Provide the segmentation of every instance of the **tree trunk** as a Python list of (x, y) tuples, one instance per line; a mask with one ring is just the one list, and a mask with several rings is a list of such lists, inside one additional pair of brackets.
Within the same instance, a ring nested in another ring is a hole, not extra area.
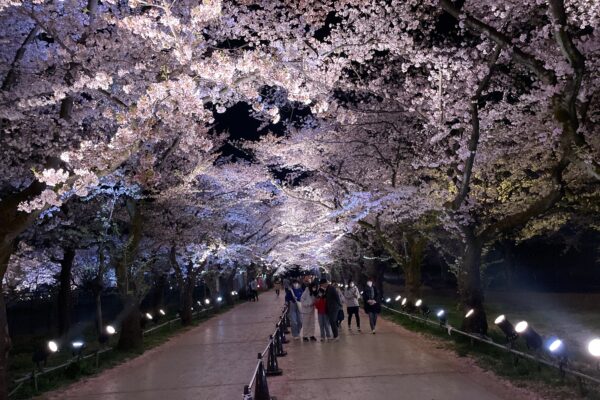
[(154, 315), (160, 315), (159, 310), (163, 308), (164, 302), (164, 295), (167, 284), (167, 280), (165, 275), (161, 274), (155, 281), (155, 285), (153, 291), (152, 302)]
[(61, 268), (59, 278), (58, 309), (57, 308), (58, 318), (58, 333), (59, 337), (64, 337), (69, 331), (71, 323), (72, 296), (71, 291), (71, 277), (73, 262), (75, 255), (74, 249), (68, 248), (64, 250), (63, 260), (61, 262)]
[(424, 251), (426, 244), (425, 238), (420, 237), (412, 238), (409, 243), (410, 251), (407, 261), (404, 266), (405, 282), (405, 287), (409, 300), (414, 300), (420, 297), (420, 290), (422, 283), (421, 269), (423, 261)]
[(464, 319), (462, 328), (470, 332), (474, 332), (487, 335), (487, 321), (485, 311), (483, 306), (484, 298), (483, 291), (481, 287), (481, 272), (480, 270), (483, 242), (470, 231), (466, 236), (467, 241), (462, 260), (462, 265), (460, 268), (458, 276), (458, 284), (461, 303), (466, 313), (471, 309), (474, 311), (469, 317)]
[(141, 347), (143, 338), (141, 324), (141, 314), (137, 300), (132, 294), (126, 297), (124, 304), (124, 318), (121, 325), (121, 331), (118, 344), (118, 349), (125, 350), (137, 349)]
[(223, 297), (226, 304), (230, 306), (234, 304), (234, 299), (231, 293), (233, 290), (233, 281), (235, 273), (234, 271), (226, 276), (220, 276), (221, 283), (221, 287), (223, 292)]
[(101, 290), (94, 290), (94, 294), (93, 292), (95, 303), (95, 312), (96, 330), (99, 337), (102, 334), (103, 330), (102, 304), (101, 301)]
[(187, 326), (192, 324), (193, 317), (192, 310), (193, 304), (193, 300), (194, 284), (188, 281), (183, 285), (181, 285), (180, 300), (180, 314), (182, 325)]
[(8, 399), (8, 356), (11, 345), (11, 341), (9, 333), (5, 301), (0, 282), (0, 400)]

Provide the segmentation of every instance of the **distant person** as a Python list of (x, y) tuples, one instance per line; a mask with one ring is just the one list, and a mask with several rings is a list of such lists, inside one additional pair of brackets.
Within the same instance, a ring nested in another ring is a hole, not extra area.
[(332, 338), (332, 332), (329, 320), (327, 313), (326, 301), (325, 296), (325, 290), (322, 288), (317, 288), (317, 295), (315, 301), (315, 307), (317, 310), (317, 316), (319, 325), (320, 333), (320, 337), (321, 341), (328, 340)]
[(281, 286), (281, 281), (279, 280), (278, 280), (274, 282), (274, 286), (276, 295), (278, 298), (280, 295)]
[(316, 288), (317, 284), (311, 283), (304, 291), (301, 297), (301, 308), (303, 331), (303, 339), (306, 343), (310, 340), (315, 341), (317, 340), (315, 336), (315, 304), (317, 292)]
[(359, 303), (360, 293), (354, 282), (350, 279), (348, 282), (348, 286), (344, 292), (344, 296), (347, 308), (348, 320), (348, 328), (351, 332), (351, 325), (352, 317), (354, 314), (356, 322), (357, 331), (361, 332), (360, 326), (359, 307)]
[(333, 336), (334, 341), (339, 341), (338, 316), (339, 312), (342, 307), (341, 299), (339, 297), (337, 289), (328, 282), (326, 278), (322, 278), (320, 281), (320, 285), (325, 291), (325, 295), (327, 314), (330, 324)]
[(294, 281), (291, 288), (286, 289), (285, 301), (288, 306), (291, 325), (292, 337), (296, 340), (300, 340), (300, 334), (302, 327), (302, 317), (300, 309), (300, 302), (303, 291), (302, 287), (298, 281)]
[(256, 280), (257, 279), (252, 279), (249, 283), (250, 298), (254, 301), (258, 301), (258, 284)]
[(378, 290), (374, 287), (372, 278), (367, 281), (367, 285), (363, 292), (363, 296), (364, 308), (369, 317), (369, 322), (373, 334), (377, 333), (376, 332), (377, 315), (381, 312), (381, 307), (379, 301), (379, 295)]

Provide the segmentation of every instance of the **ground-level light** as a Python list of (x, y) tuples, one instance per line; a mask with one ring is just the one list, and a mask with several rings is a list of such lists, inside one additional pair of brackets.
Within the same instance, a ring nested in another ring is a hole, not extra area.
[(209, 305), (210, 303), (210, 299), (205, 299), (204, 301), (206, 305)]
[(415, 302), (415, 306), (417, 307), (421, 307), (422, 303), (422, 301), (423, 300), (419, 299)]
[(58, 351), (58, 344), (54, 341), (49, 341), (47, 344), (48, 350), (52, 353), (54, 353)]
[(436, 314), (437, 317), (441, 326), (445, 326), (447, 322), (447, 316), (445, 310), (441, 309)]
[(540, 335), (525, 321), (520, 321), (515, 327), (516, 332), (525, 339), (527, 347), (533, 350), (539, 350), (542, 346), (542, 339)]
[(401, 304), (402, 306), (406, 306), (407, 300), (406, 296), (404, 299), (403, 297)]
[(153, 317), (150, 313), (146, 313), (145, 316), (147, 320), (152, 320), (153, 318)]
[(83, 351), (85, 347), (85, 343), (82, 341), (75, 341), (71, 343), (71, 345), (73, 350), (72, 352), (74, 356), (82, 357), (81, 356)]
[(163, 309), (159, 309), (159, 311), (160, 315), (165, 316), (166, 314), (164, 310)]
[(596, 338), (591, 340), (588, 344), (588, 351), (591, 355), (595, 357), (600, 358), (600, 338)]
[(116, 329), (111, 325), (107, 325), (105, 329), (108, 334), (110, 335), (114, 335), (116, 333)]
[(501, 315), (496, 318), (494, 322), (498, 327), (504, 334), (508, 342), (512, 343), (518, 338), (518, 334), (514, 327), (508, 320), (505, 315)]
[(395, 297), (395, 300), (396, 302), (401, 300), (401, 296), (399, 295)]
[(217, 302), (221, 302), (222, 301), (222, 297), (220, 296), (218, 297), (217, 298)]
[(390, 303), (391, 302), (391, 298), (389, 297), (385, 299), (386, 304), (387, 303)]
[(475, 311), (474, 309), (471, 309), (465, 314), (465, 318), (469, 318), (473, 315)]

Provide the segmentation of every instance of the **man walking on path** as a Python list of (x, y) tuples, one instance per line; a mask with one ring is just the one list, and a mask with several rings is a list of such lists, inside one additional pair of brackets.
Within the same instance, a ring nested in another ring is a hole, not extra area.
[(333, 335), (333, 340), (335, 341), (339, 340), (338, 335), (339, 335), (339, 331), (337, 323), (338, 315), (342, 307), (342, 303), (336, 288), (329, 284), (326, 278), (322, 278), (320, 281), (320, 285), (325, 291), (325, 295), (327, 315), (330, 323)]
[(294, 281), (291, 289), (286, 287), (286, 292), (285, 301), (288, 306), (292, 335), (295, 340), (299, 340), (302, 327), (302, 318), (300, 301), (303, 291), (303, 290), (299, 282)]

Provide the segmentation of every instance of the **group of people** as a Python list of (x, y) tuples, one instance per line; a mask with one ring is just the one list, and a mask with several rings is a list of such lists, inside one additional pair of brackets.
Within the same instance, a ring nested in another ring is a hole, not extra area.
[(315, 334), (315, 313), (318, 322), (321, 341), (330, 340), (335, 341), (339, 340), (339, 333), (341, 325), (345, 318), (343, 310), (344, 304), (346, 305), (347, 321), (349, 331), (352, 331), (351, 323), (354, 315), (357, 331), (361, 333), (359, 310), (359, 300), (362, 296), (364, 308), (369, 317), (371, 332), (375, 335), (377, 316), (380, 312), (379, 294), (371, 279), (367, 280), (367, 285), (361, 293), (352, 280), (348, 281), (347, 285), (343, 288), (338, 287), (335, 282), (330, 282), (325, 278), (302, 283), (296, 279), (289, 285), (285, 285), (285, 301), (288, 306), (291, 326), (291, 332), (294, 339), (298, 340), (302, 337), (304, 341), (317, 341)]

